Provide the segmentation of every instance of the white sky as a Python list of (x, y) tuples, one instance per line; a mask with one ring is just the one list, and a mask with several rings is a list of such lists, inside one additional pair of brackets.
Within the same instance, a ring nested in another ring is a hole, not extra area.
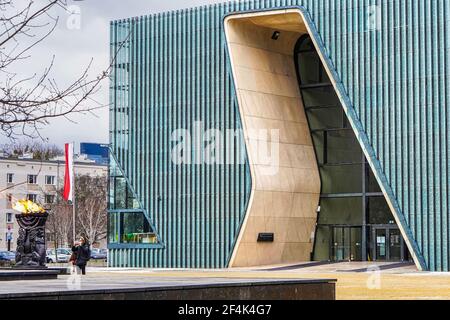
[[(16, 67), (14, 71), (19, 73), (22, 77), (31, 75), (35, 72), (40, 73), (49, 63), (55, 54), (55, 62), (52, 77), (59, 83), (63, 84), (75, 79), (93, 58), (92, 75), (98, 74), (107, 67), (109, 59), (109, 21), (117, 19), (145, 15), (173, 9), (190, 7), (218, 2), (223, 2), (227, 0), (164, 0), (67, 0), (69, 5), (77, 5), (81, 10), (80, 29), (68, 28), (68, 22), (72, 21), (67, 13), (60, 9), (55, 10), (54, 14), (60, 17), (59, 23), (56, 30), (47, 39), (32, 50), (30, 58)], [(71, 117), (75, 124), (65, 119), (52, 120), (51, 124), (41, 130), (41, 134), (48, 139), (49, 143), (61, 145), (68, 141), (83, 142), (108, 142), (108, 109), (104, 109), (96, 112), (97, 116), (89, 114), (83, 115), (78, 114)], [(102, 103), (108, 103), (108, 84), (106, 80), (100, 91), (94, 98)], [(0, 142), (7, 142), (4, 137), (0, 136)], [(44, 3), (48, 0), (37, 0), (37, 3)], [(13, 0), (20, 4), (22, 0)]]

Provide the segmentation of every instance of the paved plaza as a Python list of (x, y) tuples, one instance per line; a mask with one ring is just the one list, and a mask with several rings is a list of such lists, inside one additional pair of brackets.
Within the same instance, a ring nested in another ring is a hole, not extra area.
[[(247, 281), (270, 281), (280, 279), (337, 279), (336, 298), (340, 300), (353, 299), (359, 300), (372, 299), (450, 299), (450, 274), (444, 273), (420, 272), (411, 264), (379, 263), (344, 263), (325, 264), (309, 263), (294, 265), (281, 265), (256, 268), (244, 268), (205, 270), (181, 269), (134, 269), (88, 268), (88, 275), (82, 278), (79, 284), (82, 290), (125, 288), (141, 288), (151, 286), (170, 286), (213, 283), (220, 284)], [(78, 284), (71, 283), (70, 276), (62, 275), (56, 280), (16, 281), (3, 282), (0, 288), (0, 294), (9, 293), (63, 291), (70, 290)]]

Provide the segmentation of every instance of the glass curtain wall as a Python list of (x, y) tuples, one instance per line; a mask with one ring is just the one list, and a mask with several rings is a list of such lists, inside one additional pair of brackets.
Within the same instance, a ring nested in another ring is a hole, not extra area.
[[(406, 257), (399, 251), (404, 250), (403, 239), (399, 238), (394, 219), (384, 197), (370, 168), (342, 107), (310, 37), (305, 34), (297, 43), (294, 56), (301, 93), (312, 136), (320, 172), (322, 186), (320, 204), (313, 256), (314, 260), (349, 261), (382, 260), (400, 260)], [(391, 249), (392, 255), (385, 254)]]
[(110, 178), (109, 195), (108, 224), (108, 242), (111, 249), (116, 245), (137, 245), (150, 246), (158, 243), (157, 235), (152, 229), (148, 219), (134, 195), (116, 162), (115, 157), (111, 154), (110, 161)]

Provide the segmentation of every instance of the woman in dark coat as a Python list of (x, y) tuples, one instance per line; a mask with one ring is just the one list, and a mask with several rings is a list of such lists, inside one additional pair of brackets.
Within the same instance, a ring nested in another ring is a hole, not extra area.
[(86, 265), (90, 258), (91, 253), (90, 249), (89, 244), (85, 238), (86, 237), (81, 237), (78, 243), (77, 243), (72, 247), (72, 251), (73, 251), (76, 257), (75, 258), (75, 264), (81, 271), (83, 276), (84, 275), (86, 274)]

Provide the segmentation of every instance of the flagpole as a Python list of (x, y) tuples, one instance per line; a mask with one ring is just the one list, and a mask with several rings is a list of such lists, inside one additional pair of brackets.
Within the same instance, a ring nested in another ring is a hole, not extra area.
[(75, 196), (75, 158), (74, 148), (75, 144), (73, 141), (72, 146), (72, 178), (73, 176), (72, 183), (74, 185), (70, 186), (73, 188), (72, 191), (72, 204), (73, 210), (72, 214), (73, 224), (73, 242), (77, 241), (76, 240), (76, 212), (75, 207), (76, 209)]

